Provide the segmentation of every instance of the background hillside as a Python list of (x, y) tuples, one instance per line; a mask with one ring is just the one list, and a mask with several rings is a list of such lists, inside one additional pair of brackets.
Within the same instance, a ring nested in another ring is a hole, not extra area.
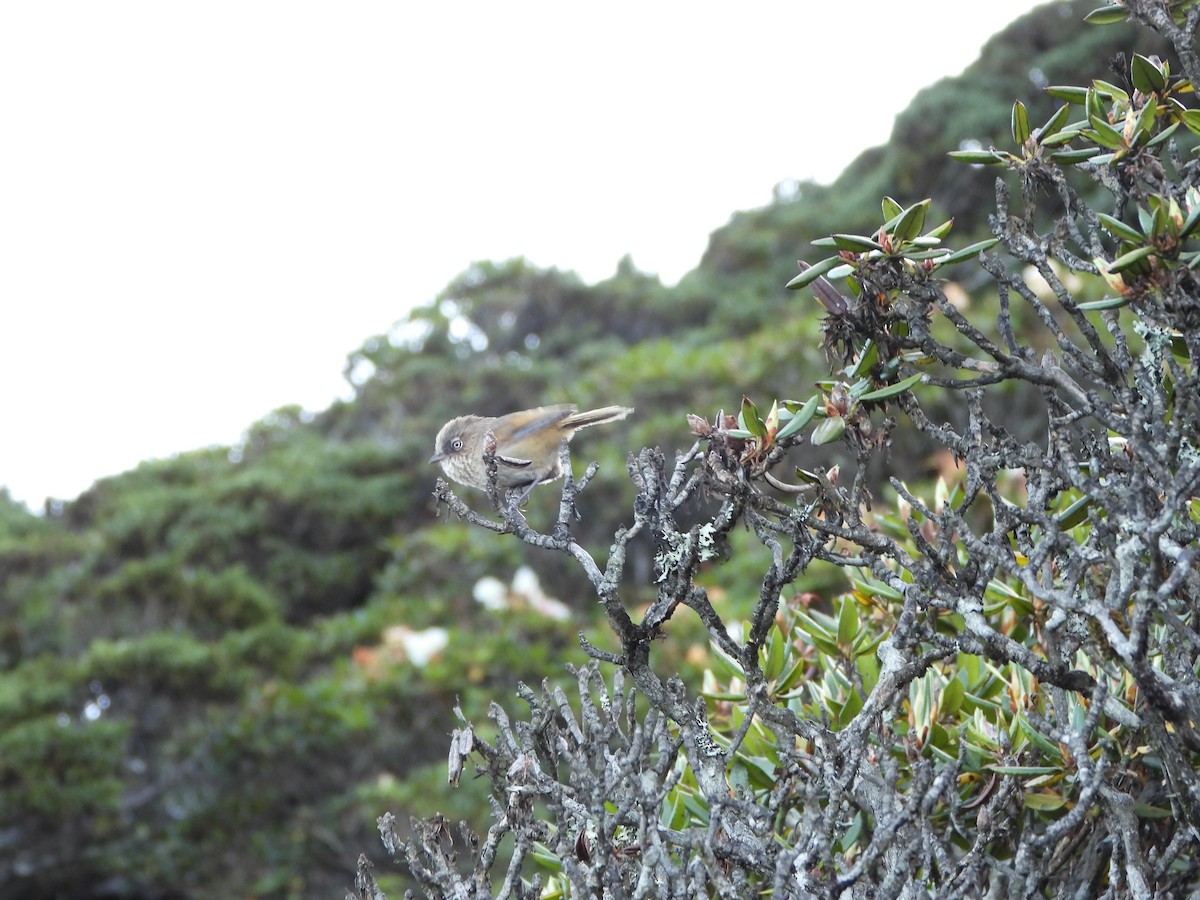
[[(264, 416), (236, 446), (182, 454), (98, 483), (75, 501), (38, 516), (0, 496), (0, 898), (227, 896), (340, 896), (363, 849), (388, 868), (374, 828), (379, 812), (477, 818), (487, 806), (478, 783), (447, 792), (443, 764), (456, 701), (476, 721), (520, 680), (536, 683), (580, 658), (576, 634), (606, 643), (561, 560), (433, 516), (431, 441), (442, 421), (465, 411), (491, 415), (546, 402), (635, 405), (631, 420), (580, 436), (575, 461), (599, 460), (600, 474), (577, 536), (598, 552), (621, 521), (631, 492), (623, 473), (626, 450), (657, 445), (669, 454), (691, 443), (684, 417), (736, 407), (742, 394), (800, 396), (829, 370), (817, 348), (819, 316), (811, 298), (783, 290), (812, 239), (832, 231), (870, 231), (885, 193), (906, 203), (932, 196), (934, 222), (953, 215), (958, 244), (983, 235), (993, 196), (993, 175), (947, 161), (946, 150), (1008, 142), (1003, 129), (1012, 100), (1022, 99), (1039, 122), (1057, 105), (1039, 87), (1111, 77), (1107, 61), (1119, 51), (1166, 52), (1145, 34), (1083, 25), (1087, 3), (1048, 4), (997, 36), (969, 70), (923, 91), (899, 119), (889, 145), (863, 153), (833, 185), (781, 186), (771, 206), (736, 214), (712, 239), (698, 267), (672, 288), (624, 263), (611, 279), (595, 284), (518, 260), (480, 262), (454, 278), (439, 297), (349, 354), (345, 368), (355, 396), (315, 416), (284, 408)], [(510, 584), (525, 564), (570, 616), (545, 615), (530, 588), (511, 592), (507, 611), (490, 611), (472, 595), (485, 576)], [(869, 113), (870, 97), (840, 98), (832, 91), (825, 107), (808, 110), (814, 140)], [(701, 630), (676, 634), (664, 656), (688, 676), (704, 663)], [(713, 573), (713, 590), (735, 609), (741, 602), (738, 562)], [(933, 470), (919, 452), (897, 452), (898, 472), (915, 480)], [(653, 547), (645, 544), (628, 602), (648, 587)], [(530, 502), (530, 519), (550, 520), (555, 491), (542, 488)], [(836, 575), (813, 571), (810, 589), (829, 589)], [(439, 649), (427, 660), (411, 641), (415, 634)]]

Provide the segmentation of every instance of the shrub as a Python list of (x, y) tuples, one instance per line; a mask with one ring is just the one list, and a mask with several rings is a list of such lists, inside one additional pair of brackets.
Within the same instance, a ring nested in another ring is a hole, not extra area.
[[(1194, 42), (1200, 7), (1127, 0), (1092, 14), (1095, 20), (1137, 18), (1173, 42), (1182, 76), (1161, 59), (1135, 55), (1123, 63), (1122, 81), (1047, 88), (1063, 105), (1036, 129), (1021, 102), (1011, 109), (1012, 148), (957, 152), (960, 162), (1000, 168), (990, 239), (955, 251), (942, 246), (952, 223), (925, 228), (929, 202), (883, 202), (883, 223), (869, 235), (836, 234), (815, 243), (833, 254), (802, 271), (790, 286), (812, 289), (825, 310), (824, 343), (836, 369), (811, 398), (760, 405), (744, 398), (733, 415), (688, 418), (697, 442), (671, 463), (656, 449), (632, 455), (633, 523), (618, 531), (603, 565), (572, 536), (572, 509), (592, 474), (566, 483), (560, 517), (549, 532), (535, 531), (511, 502), (496, 520), (476, 514), (440, 484), (438, 498), (465, 521), (571, 557), (601, 602), (621, 649), (609, 653), (583, 641), (594, 663), (577, 671), (576, 690), (520, 688), (528, 713), (518, 719), (494, 705), (495, 735), (487, 740), (465, 719), (451, 741), (450, 780), (456, 782), (471, 759), (492, 782), (494, 821), (484, 836), (437, 818), (415, 823), (406, 841), (386, 814), (380, 831), (429, 896), (490, 896), (495, 881), (508, 896), (1113, 896), (1182, 896), (1196, 889), (1199, 863), (1200, 581), (1194, 567), (1200, 508), (1200, 239), (1200, 174), (1194, 155), (1200, 113), (1184, 103), (1200, 73)], [(704, 571), (728, 550), (733, 529), (748, 529), (762, 551), (751, 613), (737, 622), (706, 592)], [(706, 625), (712, 653), (702, 686), (663, 676), (651, 664), (668, 623), (688, 608)], [(940, 455), (942, 475), (928, 491), (876, 479), (902, 426)], [(627, 549), (642, 540), (655, 543), (657, 594), (645, 609), (630, 610), (620, 595)], [(994, 284), (994, 296), (965, 309), (944, 279), (962, 263), (977, 263)], [(796, 446), (836, 443), (849, 457), (842, 469), (800, 471), (784, 461)], [(850, 590), (827, 599), (800, 591), (797, 579), (820, 561), (846, 571)], [(1033, 398), (1044, 417), (1035, 439), (1002, 426), (996, 409)], [(360, 862), (359, 895), (376, 891), (365, 856)]]

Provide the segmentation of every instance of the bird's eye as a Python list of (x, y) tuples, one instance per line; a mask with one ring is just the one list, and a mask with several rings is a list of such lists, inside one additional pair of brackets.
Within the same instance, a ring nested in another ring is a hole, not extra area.
[(460, 438), (456, 438), (451, 441), (451, 450), (455, 452), (460, 451), (463, 447), (463, 440)]

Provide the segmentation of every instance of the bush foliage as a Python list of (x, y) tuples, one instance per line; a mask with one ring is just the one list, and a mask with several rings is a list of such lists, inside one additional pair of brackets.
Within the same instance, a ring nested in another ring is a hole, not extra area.
[[(1036, 128), (1021, 100), (1011, 106), (1009, 146), (952, 153), (961, 162), (998, 169), (990, 238), (953, 250), (945, 244), (953, 222), (927, 227), (928, 200), (906, 206), (886, 198), (877, 227), (813, 241), (831, 255), (801, 270), (788, 287), (811, 290), (824, 310), (823, 343), (835, 369), (813, 397), (759, 404), (744, 396), (732, 414), (688, 418), (697, 442), (671, 462), (657, 449), (629, 455), (633, 510), (600, 563), (573, 531), (572, 511), (587, 500), (591, 471), (566, 487), (553, 529), (536, 531), (512, 500), (489, 520), (440, 485), (438, 499), (463, 520), (570, 558), (590, 584), (620, 645), (616, 652), (591, 646), (575, 690), (521, 688), (521, 719), (493, 706), (494, 737), (482, 736), (465, 716), (450, 745), (451, 783), (472, 763), (492, 782), (493, 823), (484, 836), (437, 818), (414, 822), (407, 841), (390, 814), (379, 821), (386, 846), (403, 857), (430, 896), (717, 896), (1187, 896), (1200, 884), (1200, 680), (1200, 576), (1194, 568), (1200, 519), (1200, 164), (1195, 160), (1200, 113), (1186, 105), (1200, 68), (1194, 46), (1200, 8), (1129, 1), (1092, 14), (1097, 21), (1135, 16), (1172, 42), (1178, 62), (1132, 53), (1114, 79), (1046, 89), (1062, 103)], [(760, 575), (745, 615), (712, 598), (705, 572), (727, 553), (736, 530), (753, 534)], [(693, 613), (705, 626), (713, 654), (700, 686), (663, 673), (654, 662), (669, 625)], [(871, 473), (888, 471), (894, 433), (912, 430), (944, 461), (931, 493), (893, 476), (877, 487)], [(634, 607), (623, 594), (628, 547), (653, 542), (656, 596)], [(976, 263), (992, 282), (990, 301), (964, 309), (943, 279)], [(797, 589), (798, 578), (820, 562), (846, 571), (850, 590), (827, 599)], [(793, 448), (839, 443), (850, 461), (836, 469), (795, 469)], [(1006, 424), (1005, 400), (1031, 394), (1040, 409), (1038, 434), (1029, 438)], [(370, 870), (362, 869), (359, 894), (371, 895)]]
[[(1167, 38), (1125, 25), (1084, 27), (1079, 1), (1040, 8), (991, 42), (974, 67), (925, 91), (897, 122), (893, 144), (863, 154), (834, 185), (803, 184), (716, 230), (700, 266), (672, 287), (624, 262), (599, 285), (524, 261), (480, 262), (346, 360), (353, 398), (318, 413), (283, 407), (251, 426), (239, 444), (150, 461), (36, 517), (0, 491), (0, 897), (341, 897), (362, 851), (361, 890), (531, 894), (754, 893), (785, 883), (791, 892), (947, 891), (952, 882), (1040, 892), (1186, 893), (1194, 861), (1194, 597), (1190, 474), (1194, 404), (1192, 122), (1193, 22), (1137, 7)], [(568, 487), (579, 517), (548, 487), (534, 492), (525, 513), (482, 519), (444, 492), (432, 501), (431, 437), (449, 417), (559, 402), (635, 405), (637, 416), (577, 443), (600, 470)], [(824, 301), (785, 289), (801, 254)], [(490, 704), (521, 682), (522, 713)], [(458, 787), (445, 786), (446, 740), (458, 728), (451, 751)], [(376, 837), (383, 809), (386, 838), (402, 858), (391, 864)], [(464, 846), (459, 819), (480, 829)], [(952, 164), (950, 149), (981, 155)]]

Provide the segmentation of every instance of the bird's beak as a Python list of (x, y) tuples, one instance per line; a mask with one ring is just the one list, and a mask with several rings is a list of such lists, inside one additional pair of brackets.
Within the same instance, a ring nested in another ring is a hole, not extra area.
[(441, 461), (445, 458), (445, 454), (441, 452), (437, 452), (431, 456), (428, 461), (429, 464), (437, 463)]

